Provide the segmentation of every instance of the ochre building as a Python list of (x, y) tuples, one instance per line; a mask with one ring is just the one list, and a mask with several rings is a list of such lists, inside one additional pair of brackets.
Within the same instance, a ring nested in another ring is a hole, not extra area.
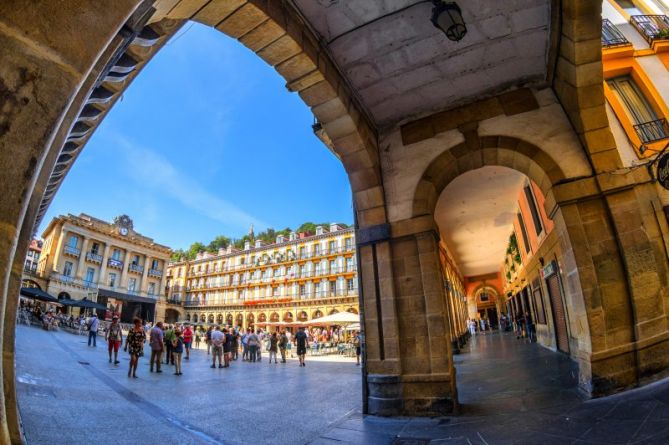
[(167, 270), (168, 302), (183, 302), (185, 313), (184, 321), (225, 324), (245, 328), (252, 327), (267, 322), (280, 322), (307, 321), (337, 312), (347, 311), (358, 314), (358, 284), (354, 230), (333, 224), (328, 227), (317, 226), (315, 234), (293, 233), (286, 237), (279, 235), (275, 243), (266, 245), (257, 239), (253, 245), (247, 241), (242, 251), (231, 246), (215, 254), (201, 252), (195, 260), (170, 263)]
[(167, 303), (164, 296), (165, 280), (164, 270), (171, 252), (169, 247), (158, 244), (154, 240), (135, 231), (132, 220), (126, 215), (119, 216), (111, 223), (83, 214), (77, 216), (69, 214), (56, 217), (49, 224), (42, 234), (43, 242), (42, 252), (33, 278), (44, 283), (42, 290), (58, 298), (80, 300), (85, 298), (108, 306), (107, 316), (118, 312), (123, 322), (131, 322), (134, 316), (151, 321), (164, 319)]

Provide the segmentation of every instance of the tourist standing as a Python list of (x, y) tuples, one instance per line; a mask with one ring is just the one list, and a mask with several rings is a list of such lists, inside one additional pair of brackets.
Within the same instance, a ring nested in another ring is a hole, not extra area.
[(238, 358), (238, 353), (240, 336), (237, 330), (231, 327), (232, 331), (232, 341), (230, 349), (231, 349), (231, 356), (232, 360), (236, 361)]
[(141, 319), (136, 317), (133, 321), (133, 326), (128, 333), (124, 349), (130, 354), (130, 361), (128, 373), (128, 377), (132, 376), (133, 378), (137, 378), (136, 373), (139, 357), (143, 355), (143, 348), (146, 338)]
[(358, 366), (360, 365), (361, 347), (361, 343), (360, 332), (356, 331), (354, 335), (353, 342), (354, 347), (355, 345), (356, 359), (356, 365)]
[(286, 347), (287, 349), (290, 353), (290, 357), (293, 358), (292, 349), (292, 334), (290, 331), (286, 330), (284, 331), (287, 338), (287, 342)]
[(120, 324), (118, 321), (118, 316), (113, 316), (111, 323), (105, 332), (105, 338), (108, 344), (109, 363), (113, 362), (112, 361), (112, 350), (114, 355), (114, 364), (116, 365), (120, 363), (118, 360), (118, 353), (120, 346), (122, 342), (122, 329)]
[(275, 364), (278, 363), (277, 358), (278, 346), (278, 342), (277, 333), (273, 332), (270, 337), (269, 340), (269, 362), (271, 365), (272, 359), (273, 356)]
[(297, 352), (298, 357), (300, 366), (302, 367), (306, 366), (305, 361), (306, 351), (308, 347), (308, 338), (305, 332), (304, 327), (300, 327), (298, 331), (295, 335), (295, 340)]
[(182, 335), (183, 335), (183, 345), (186, 353), (185, 360), (189, 360), (191, 346), (193, 338), (193, 332), (190, 326), (191, 325), (186, 324), (185, 328)]
[(210, 355), (211, 349), (211, 335), (213, 330), (213, 326), (209, 326), (205, 334), (205, 339), (207, 346), (207, 355)]
[(282, 359), (282, 363), (286, 363), (286, 350), (288, 343), (288, 338), (285, 330), (281, 332), (281, 333), (278, 345), (280, 350)]
[(159, 322), (150, 330), (149, 337), (149, 341), (151, 349), (150, 366), (150, 372), (154, 372), (153, 371), (155, 363), (157, 373), (161, 373), (162, 354), (164, 347), (164, 342), (163, 323)]
[(536, 342), (535, 328), (532, 317), (531, 316), (528, 310), (527, 312), (526, 310), (524, 320), (526, 328), (527, 336), (531, 342)]
[(259, 338), (257, 334), (250, 330), (250, 332), (247, 338), (248, 348), (249, 361), (256, 362), (257, 358), (257, 351), (259, 344)]
[(230, 366), (230, 360), (231, 350), (233, 343), (233, 337), (231, 333), (229, 333), (228, 329), (224, 327), (223, 332), (225, 338), (223, 345), (223, 349), (224, 369)]
[(211, 335), (211, 339), (212, 363), (211, 368), (216, 368), (216, 360), (218, 357), (218, 367), (223, 368), (222, 358), (223, 350), (223, 344), (225, 340), (225, 335), (220, 331), (220, 326), (216, 326), (214, 331), (212, 329)]
[(165, 364), (170, 364), (174, 365), (174, 358), (172, 354), (173, 350), (173, 342), (175, 339), (175, 334), (174, 329), (172, 325), (168, 325), (167, 329), (164, 333), (164, 342), (165, 346), (166, 360)]
[(249, 358), (249, 353), (248, 340), (250, 333), (250, 329), (246, 329), (248, 330), (243, 334), (241, 339), (243, 350), (243, 361), (250, 361)]
[(174, 333), (174, 339), (172, 343), (173, 350), (172, 351), (174, 359), (175, 371), (174, 375), (178, 376), (182, 375), (181, 369), (182, 361), (182, 354), (183, 356), (185, 342), (182, 336), (182, 332), (177, 328)]
[(90, 348), (92, 342), (93, 347), (96, 347), (96, 342), (97, 332), (99, 324), (99, 321), (94, 311), (88, 322), (89, 335), (88, 340), (88, 345)]
[(257, 361), (260, 362), (262, 357), (262, 350), (264, 346), (265, 335), (261, 329), (256, 330), (256, 334), (258, 338), (258, 343), (256, 351), (257, 355)]

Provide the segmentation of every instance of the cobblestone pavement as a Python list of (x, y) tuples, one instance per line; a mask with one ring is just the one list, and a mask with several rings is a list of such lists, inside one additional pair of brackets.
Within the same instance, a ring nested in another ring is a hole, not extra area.
[(669, 444), (669, 379), (627, 393), (596, 400), (584, 400), (576, 388), (576, 371), (570, 359), (504, 333), (476, 337), (456, 359), (461, 414), (438, 418), (382, 418), (360, 415), (360, 371), (353, 363), (313, 361), (300, 369), (295, 362), (270, 366), (265, 360), (258, 364), (235, 362), (229, 370), (211, 370), (204, 351), (196, 351), (181, 377), (172, 376), (169, 366), (162, 375), (149, 374), (147, 358), (140, 359), (140, 379), (127, 380), (127, 354), (118, 368), (108, 364), (104, 347), (88, 348), (83, 337), (20, 326), (17, 330), (17, 374), (20, 409), (29, 445), (72, 443), (157, 444), (277, 443), (286, 444), (382, 444), (405, 445), (440, 444), (485, 445), (508, 444)]

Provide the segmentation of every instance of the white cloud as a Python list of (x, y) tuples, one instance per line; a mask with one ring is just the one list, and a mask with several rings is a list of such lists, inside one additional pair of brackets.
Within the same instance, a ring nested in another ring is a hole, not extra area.
[(225, 224), (226, 226), (242, 230), (247, 230), (251, 223), (257, 228), (269, 227), (264, 221), (258, 219), (231, 203), (215, 195), (207, 190), (194, 179), (181, 172), (165, 158), (156, 152), (133, 143), (120, 136), (116, 135), (115, 139), (125, 156), (126, 170), (134, 177), (140, 178), (138, 182), (166, 194), (180, 202), (186, 207), (202, 215)]

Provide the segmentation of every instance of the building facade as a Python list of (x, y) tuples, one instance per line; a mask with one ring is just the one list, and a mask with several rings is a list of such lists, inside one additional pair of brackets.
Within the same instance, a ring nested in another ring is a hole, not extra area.
[(62, 299), (66, 298), (77, 300), (86, 298), (108, 306), (107, 316), (118, 312), (123, 322), (130, 322), (135, 315), (150, 321), (164, 319), (168, 304), (164, 297), (165, 279), (164, 271), (171, 252), (170, 248), (156, 243), (150, 238), (135, 232), (131, 218), (125, 215), (119, 216), (111, 223), (83, 214), (77, 216), (70, 214), (53, 218), (42, 235), (44, 244), (35, 274), (47, 281), (45, 292)]
[(185, 311), (185, 321), (226, 324), (245, 328), (266, 322), (293, 321), (306, 321), (336, 312), (346, 311), (358, 313), (358, 289), (354, 229), (333, 224), (328, 227), (317, 227), (316, 234), (292, 233), (287, 237), (278, 236), (274, 244), (265, 245), (257, 239), (253, 245), (248, 241), (241, 251), (230, 246), (216, 254), (202, 253), (194, 260), (171, 263), (167, 270), (168, 301), (183, 302)]
[(30, 241), (30, 245), (28, 249), (24, 267), (24, 272), (31, 274), (36, 273), (39, 260), (42, 251), (42, 247), (43, 243), (42, 240), (34, 239)]

